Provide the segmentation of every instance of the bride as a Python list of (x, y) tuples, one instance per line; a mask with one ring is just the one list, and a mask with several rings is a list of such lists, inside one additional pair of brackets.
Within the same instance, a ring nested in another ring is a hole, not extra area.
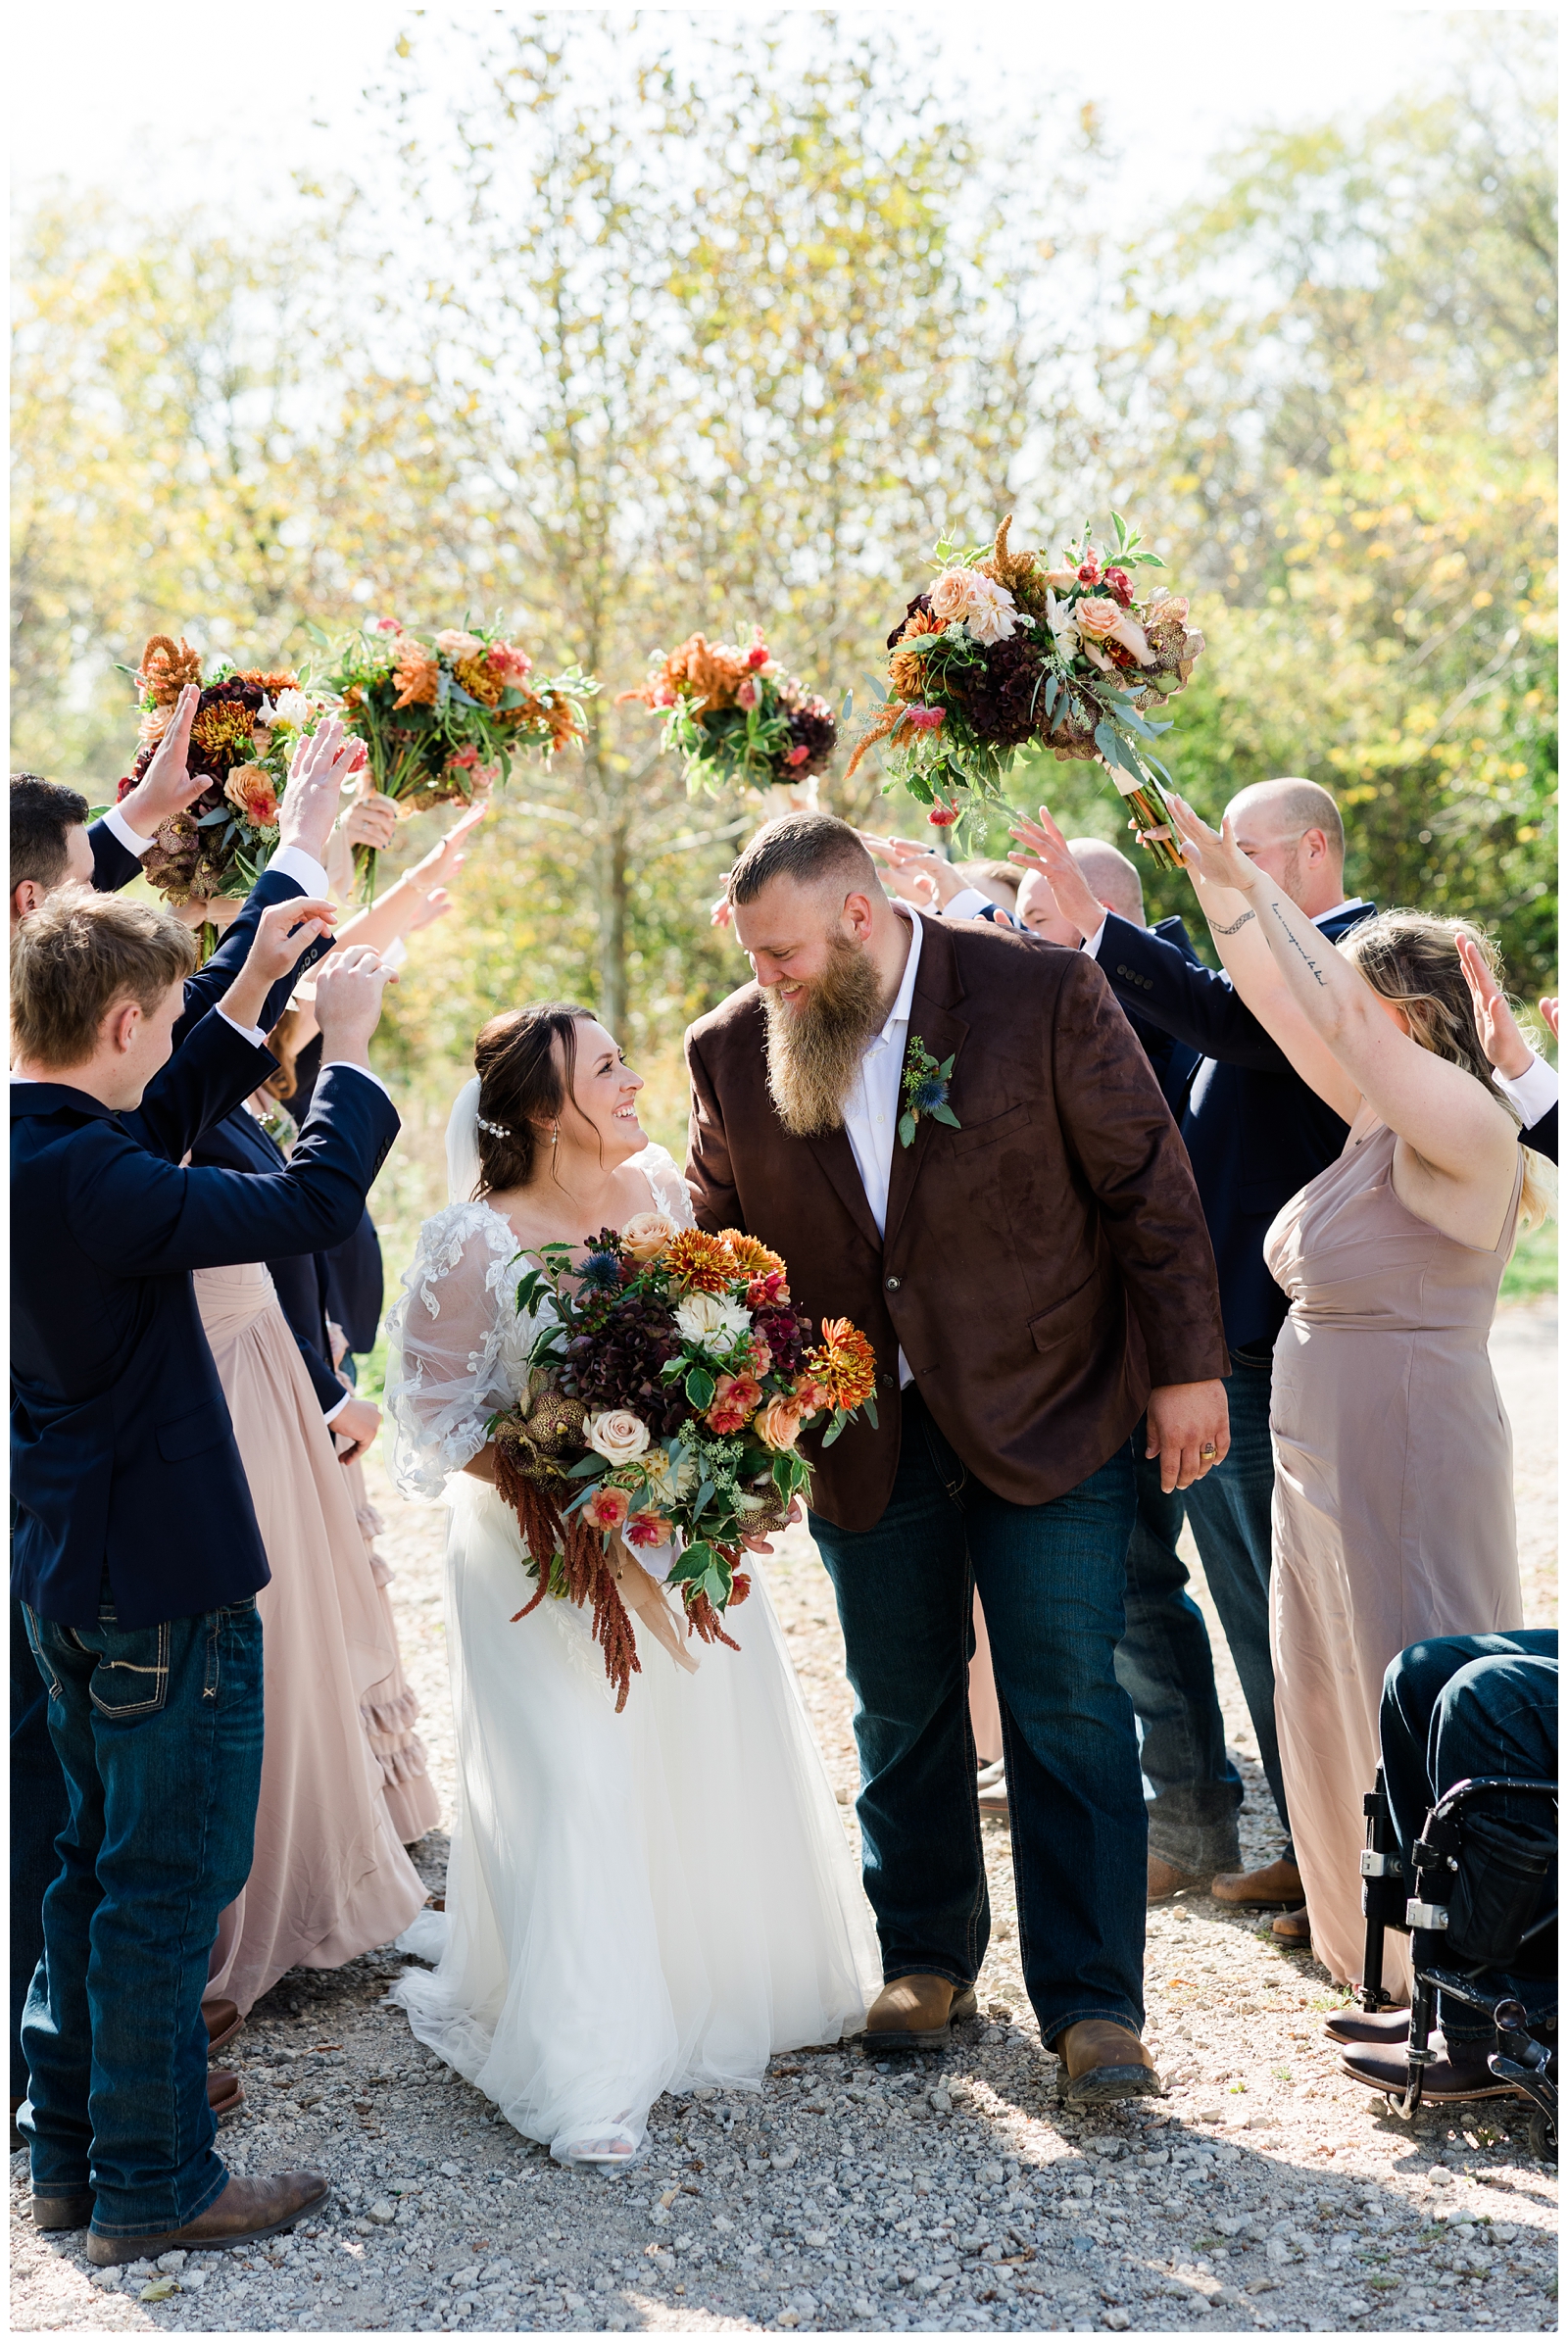
[(416, 2033), (562, 2162), (616, 2165), (636, 2155), (652, 2102), (665, 2089), (757, 2087), (770, 2054), (857, 2031), (881, 1979), (874, 1933), (780, 1629), (760, 1577), (731, 1630), (742, 1651), (704, 1647), (693, 1673), (637, 1623), (641, 1667), (620, 1716), (585, 1611), (551, 1598), (519, 1624), (508, 1623), (533, 1592), (515, 1518), (497, 1493), (486, 1422), (517, 1394), (538, 1320), (514, 1309), (521, 1258), (654, 1209), (689, 1228), (691, 1201), (671, 1156), (646, 1140), (635, 1110), (641, 1081), (588, 1010), (547, 1003), (497, 1016), (476, 1038), (476, 1077), (459, 1096), (447, 1133), (450, 1206), (427, 1222), (393, 1314), (386, 1400), (400, 1490), (448, 1501), (447, 1616), (461, 1783), (447, 1892), (447, 1945), (435, 1972), (408, 1971), (393, 1990)]

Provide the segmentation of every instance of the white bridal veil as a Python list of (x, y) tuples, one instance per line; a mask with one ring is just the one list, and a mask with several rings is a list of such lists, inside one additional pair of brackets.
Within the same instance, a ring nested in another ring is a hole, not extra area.
[(480, 1090), (479, 1076), (475, 1075), (460, 1091), (453, 1104), (446, 1132), (446, 1147), (449, 1204), (471, 1201), (480, 1176), (480, 1165), (477, 1139), (477, 1108)]

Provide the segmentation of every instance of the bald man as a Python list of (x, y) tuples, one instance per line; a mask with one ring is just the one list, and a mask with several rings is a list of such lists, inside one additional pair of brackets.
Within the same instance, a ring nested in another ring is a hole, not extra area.
[[(1293, 1913), (1302, 1899), (1289, 1830), (1278, 1753), (1268, 1626), (1273, 1463), (1268, 1426), (1273, 1343), (1288, 1305), (1263, 1262), (1263, 1239), (1278, 1209), (1342, 1152), (1348, 1129), (1304, 1083), (1235, 993), (1228, 978), (1200, 964), (1176, 938), (1102, 905), (1101, 890), (1088, 884), (1070, 845), (1043, 807), (1041, 821), (1016, 832), (1036, 854), (1062, 916), (1078, 927), (1123, 1006), (1200, 1053), (1181, 1122), (1218, 1263), (1232, 1372), (1228, 1382), (1233, 1444), (1221, 1468), (1188, 1492), (1188, 1515), (1237, 1668), (1286, 1841), (1280, 1857), (1256, 1871), (1214, 1877), (1211, 1890), (1224, 1901)], [(1227, 806), (1242, 846), (1334, 943), (1373, 913), (1372, 903), (1345, 896), (1345, 830), (1333, 796), (1312, 781), (1292, 777), (1257, 783), (1240, 792)], [(1208, 1884), (1200, 1866), (1165, 1885)]]

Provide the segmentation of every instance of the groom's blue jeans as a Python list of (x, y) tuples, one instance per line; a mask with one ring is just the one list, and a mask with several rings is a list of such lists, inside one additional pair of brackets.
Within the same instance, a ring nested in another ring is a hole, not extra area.
[(44, 1949), (28, 1996), (21, 2028), (30, 2092), (19, 2125), (29, 2138), (32, 2191), (47, 2196), (94, 2194), (93, 2230), (108, 2237), (165, 2233), (196, 2218), (227, 2185), (207, 2095), (208, 2037), (200, 2007), (220, 1914), (243, 1888), (251, 1864), (263, 1744), (263, 1632), (254, 1597), (203, 1615), (138, 1629), (120, 1627), (106, 1574), (96, 1623), (76, 1629), (26, 1613), (33, 1653), (47, 1688), (49, 1727), (65, 1777), (70, 1815), (59, 1841), (61, 1866), (42, 1902)]
[(969, 1985), (986, 1956), (990, 1920), (967, 1697), (973, 1589), (977, 1584), (990, 1634), (1003, 1731), (1024, 1978), (1047, 2043), (1079, 2019), (1105, 2018), (1142, 2029), (1147, 1834), (1133, 1710), (1115, 1676), (1125, 1560), (1135, 1508), (1130, 1447), (1054, 1502), (1028, 1507), (1002, 1500), (965, 1469), (913, 1391), (905, 1391), (899, 1472), (886, 1511), (873, 1529), (854, 1534), (810, 1515), (810, 1528), (835, 1586), (856, 1708), (865, 1888), (877, 1919), (886, 1979), (922, 1972)]

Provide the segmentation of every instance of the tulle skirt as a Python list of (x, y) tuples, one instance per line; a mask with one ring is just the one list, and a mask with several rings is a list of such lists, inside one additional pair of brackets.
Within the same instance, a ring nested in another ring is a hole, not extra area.
[(756, 2088), (770, 2055), (857, 2030), (882, 1979), (874, 1929), (775, 1615), (760, 1578), (731, 1623), (741, 1652), (702, 1647), (699, 1674), (688, 1677), (639, 1630), (640, 1673), (618, 1717), (583, 1612), (552, 1600), (516, 1625), (508, 1622), (532, 1592), (514, 1517), (488, 1486), (461, 1475), (450, 1486), (447, 1601), (460, 1787), (448, 1880), (445, 1948), (434, 1972), (408, 1971), (393, 1990), (417, 2036), (489, 2096), (516, 2128), (568, 2162), (580, 2144), (613, 2133), (635, 2146), (660, 2093), (696, 2085)]

